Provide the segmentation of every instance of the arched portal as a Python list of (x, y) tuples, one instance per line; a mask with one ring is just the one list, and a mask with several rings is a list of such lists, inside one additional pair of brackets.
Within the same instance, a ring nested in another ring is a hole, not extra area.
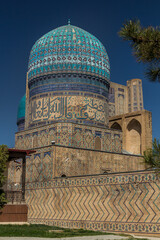
[(120, 125), (116, 122), (115, 122), (111, 125), (111, 129), (120, 130), (122, 131), (122, 129)]
[(126, 131), (126, 150), (131, 153), (134, 154), (141, 154), (141, 126), (140, 122), (135, 119), (133, 119), (128, 123)]

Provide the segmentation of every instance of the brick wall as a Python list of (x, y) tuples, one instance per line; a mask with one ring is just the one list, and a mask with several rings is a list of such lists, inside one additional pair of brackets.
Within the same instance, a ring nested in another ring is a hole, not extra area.
[(30, 223), (41, 223), (70, 228), (80, 228), (113, 232), (136, 233), (156, 235), (160, 234), (160, 183), (157, 176), (152, 172), (148, 172), (140, 172), (122, 173), (82, 177), (58, 178), (50, 181), (29, 183), (26, 186), (26, 198), (29, 210), (28, 213), (28, 219)]

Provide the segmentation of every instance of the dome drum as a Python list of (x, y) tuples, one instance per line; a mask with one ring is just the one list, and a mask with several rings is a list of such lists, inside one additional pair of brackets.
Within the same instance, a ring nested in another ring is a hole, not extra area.
[(90, 82), (89, 83), (94, 85), (98, 85), (98, 82), (103, 84), (100, 86), (106, 86), (106, 88), (109, 88), (110, 85), (111, 84), (104, 79), (99, 77), (93, 76), (95, 75), (82, 74), (77, 72), (75, 73), (71, 72), (73, 73), (65, 73), (49, 74), (41, 76), (38, 77), (38, 76), (29, 81), (28, 85), (29, 89), (31, 89), (35, 86), (40, 85), (47, 84), (51, 82), (70, 82), (75, 82), (75, 78), (79, 80), (77, 81), (81, 81), (81, 79), (87, 79), (87, 83), (90, 79)]
[(49, 123), (58, 122), (72, 122), (85, 124), (89, 125), (106, 126), (108, 125), (108, 103), (105, 98), (99, 98), (95, 96), (90, 93), (87, 94), (82, 92), (66, 92), (66, 95), (61, 92), (55, 92), (55, 95), (43, 94), (39, 96), (33, 97), (30, 102), (29, 108), (30, 118), (30, 125), (34, 126), (43, 122)]
[(60, 74), (55, 76), (51, 75), (49, 76), (51, 77), (43, 77), (35, 79), (32, 83), (29, 83), (30, 91), (30, 98), (38, 94), (53, 92), (54, 96), (54, 92), (61, 91), (59, 92), (72, 91), (73, 96), (75, 91), (81, 92), (80, 91), (88, 92), (101, 95), (107, 98), (108, 100), (108, 94), (109, 84), (97, 78), (97, 79), (91, 76), (82, 75), (78, 74), (66, 74), (64, 75)]

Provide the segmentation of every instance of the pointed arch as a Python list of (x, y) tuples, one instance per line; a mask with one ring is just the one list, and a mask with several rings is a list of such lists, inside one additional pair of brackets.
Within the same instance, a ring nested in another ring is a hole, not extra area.
[(122, 127), (120, 126), (121, 125), (116, 122), (115, 122), (111, 125), (111, 129), (120, 130), (122, 131)]
[(138, 120), (134, 119), (133, 119), (128, 123), (126, 131), (126, 150), (131, 153), (134, 154), (142, 154), (141, 149), (141, 131), (142, 131), (140, 122)]

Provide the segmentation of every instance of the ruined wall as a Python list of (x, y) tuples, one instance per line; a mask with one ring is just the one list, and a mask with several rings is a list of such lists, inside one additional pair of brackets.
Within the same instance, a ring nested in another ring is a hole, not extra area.
[(160, 234), (160, 183), (156, 175), (152, 172), (134, 172), (130, 173), (122, 173), (103, 175), (82, 177), (60, 178), (48, 181), (27, 183), (26, 186), (26, 199), (28, 206), (28, 221), (31, 223), (36, 223), (53, 225), (70, 228), (80, 228), (105, 231), (126, 233), (140, 233), (144, 235), (147, 234), (156, 235)]

